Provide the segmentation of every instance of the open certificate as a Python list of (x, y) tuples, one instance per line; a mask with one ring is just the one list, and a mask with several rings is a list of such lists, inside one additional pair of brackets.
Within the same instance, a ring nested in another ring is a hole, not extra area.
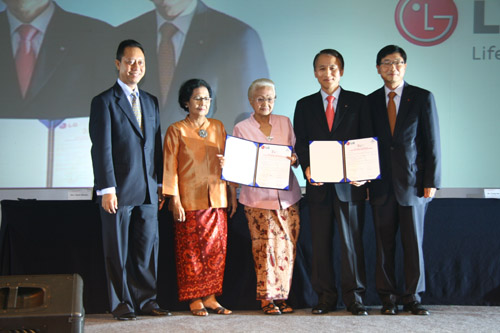
[(290, 161), (287, 157), (291, 157), (292, 151), (292, 146), (263, 143), (259, 143), (233, 136), (227, 135), (226, 139), (224, 156), (225, 162), (222, 172), (221, 179), (249, 186), (287, 190), (289, 189)]
[(380, 171), (378, 151), (378, 142), (376, 137), (367, 138), (344, 141), (310, 141), (310, 162), (311, 180), (315, 182), (334, 183), (379, 179), (380, 177)]

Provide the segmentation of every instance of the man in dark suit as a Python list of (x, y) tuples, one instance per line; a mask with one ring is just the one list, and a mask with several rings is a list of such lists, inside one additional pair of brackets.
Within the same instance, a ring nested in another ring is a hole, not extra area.
[[(4, 0), (7, 10), (0, 13), (0, 60), (3, 65), (3, 78), (0, 82), (0, 99), (2, 103), (0, 118), (64, 119), (74, 117), (88, 117), (88, 101), (105, 88), (104, 84), (114, 76), (113, 70), (104, 67), (103, 56), (112, 52), (108, 45), (111, 35), (111, 26), (101, 21), (65, 11), (51, 0)], [(25, 58), (21, 55), (24, 44), (28, 44)], [(27, 31), (27, 37), (23, 37), (23, 31)]]
[[(431, 92), (408, 84), (403, 80), (406, 68), (406, 52), (396, 45), (388, 45), (378, 52), (376, 62), (377, 70), (384, 82), (384, 86), (368, 96), (371, 109), (375, 133), (379, 141), (379, 152), (381, 172), (381, 180), (372, 181), (370, 185), (370, 201), (372, 206), (377, 246), (376, 269), (376, 287), (383, 304), (381, 314), (393, 315), (398, 313), (397, 302), (404, 304), (403, 310), (418, 315), (430, 314), (421, 304), (420, 294), (425, 290), (425, 279), (422, 247), (424, 227), (424, 218), (427, 206), (441, 182), (441, 161), (438, 117), (434, 98)], [(399, 227), (404, 255), (405, 288), (402, 295), (398, 295), (395, 277), (395, 260), (396, 234)]]
[(317, 54), (313, 63), (315, 75), (322, 89), (318, 92), (303, 98), (297, 102), (294, 118), (294, 127), (297, 140), (295, 146), (306, 181), (306, 196), (309, 207), (313, 250), (312, 267), (312, 284), (320, 302), (312, 309), (313, 314), (323, 314), (336, 308), (338, 298), (333, 265), (333, 249), (334, 221), (337, 222), (341, 244), (342, 277), (341, 282), (343, 301), (349, 311), (356, 315), (368, 315), (363, 303), (366, 284), (362, 236), (366, 190), (362, 183), (337, 183), (333, 184), (311, 183), (309, 151), (309, 142), (315, 140), (348, 140), (372, 136), (372, 129), (367, 101), (365, 95), (341, 89), (339, 82), (344, 70), (344, 62), (341, 53), (331, 49), (325, 49)]
[(215, 96), (208, 116), (222, 120), (229, 133), (234, 124), (248, 117), (252, 111), (246, 100), (248, 87), (255, 79), (269, 76), (261, 42), (259, 36), (251, 27), (236, 19), (207, 7), (201, 0), (178, 0), (174, 1), (152, 0), (157, 8), (118, 27), (119, 33), (126, 38), (133, 38), (141, 41), (150, 55), (148, 62), (148, 74), (143, 81), (142, 87), (160, 98), (161, 126), (166, 129), (171, 123), (185, 118), (185, 113), (179, 106), (177, 100), (179, 88), (184, 81), (194, 77), (201, 77), (210, 84)]
[(89, 128), (92, 145), (91, 151), (96, 190), (101, 204), (100, 211), (102, 223), (103, 241), (110, 305), (113, 316), (120, 320), (135, 320), (137, 314), (142, 314), (158, 316), (171, 314), (166, 310), (161, 309), (156, 302), (157, 288), (158, 227), (158, 191), (162, 179), (162, 156), (161, 135), (158, 104), (157, 98), (137, 87), (145, 72), (145, 59), (142, 45), (133, 40), (124, 40), (118, 47), (115, 63), (120, 76), (114, 86), (92, 99)]

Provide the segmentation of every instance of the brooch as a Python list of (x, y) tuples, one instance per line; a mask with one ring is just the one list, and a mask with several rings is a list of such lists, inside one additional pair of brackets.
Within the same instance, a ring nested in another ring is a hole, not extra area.
[(198, 132), (199, 136), (202, 138), (208, 137), (207, 136), (207, 131), (203, 129), (200, 129)]

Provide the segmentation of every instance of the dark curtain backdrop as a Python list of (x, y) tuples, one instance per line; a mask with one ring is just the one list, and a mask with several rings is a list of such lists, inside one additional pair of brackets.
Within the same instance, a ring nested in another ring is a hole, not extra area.
[[(102, 249), (101, 228), (97, 204), (87, 201), (3, 201), (2, 202), (2, 222), (0, 230), (0, 275), (64, 274), (79, 273), (84, 281), (84, 305), (87, 313), (103, 313), (108, 311), (108, 305)], [(435, 199), (429, 207), (426, 219), (424, 246), (427, 291), (423, 296), (423, 304), (484, 305), (500, 305), (500, 241), (500, 200), (490, 199)], [(223, 294), (220, 298), (221, 303), (229, 308), (238, 310), (259, 308), (259, 302), (255, 300), (255, 278), (249, 233), (242, 207), (240, 205), (236, 216), (228, 221), (228, 250)], [(158, 281), (160, 306), (174, 310), (187, 310), (187, 303), (178, 303), (173, 244), (172, 220), (169, 213), (164, 210), (160, 214), (160, 247)], [(291, 304), (298, 308), (315, 306), (316, 296), (310, 284), (311, 246), (310, 228), (307, 205), (301, 201), (301, 227), (291, 293), (289, 299)], [(374, 286), (375, 244), (371, 210), (367, 204), (364, 234), (368, 284), (366, 305), (380, 305)], [(338, 282), (340, 273), (338, 237), (334, 237), (334, 260)], [(400, 246), (397, 253), (398, 261), (398, 282), (403, 283)]]

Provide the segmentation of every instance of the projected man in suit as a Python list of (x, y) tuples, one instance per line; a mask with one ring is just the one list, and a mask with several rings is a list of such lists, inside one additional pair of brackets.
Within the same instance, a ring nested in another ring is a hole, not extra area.
[(107, 49), (111, 28), (108, 24), (97, 20), (65, 11), (51, 0), (3, 0), (8, 9), (0, 13), (0, 61), (3, 65), (0, 87), (0, 99), (2, 103), (0, 118), (63, 119), (73, 117), (88, 117), (88, 102), (96, 93), (105, 88), (104, 83), (113, 77), (113, 70), (102, 67), (104, 54), (112, 54)]
[(367, 101), (364, 95), (343, 89), (338, 85), (344, 70), (344, 60), (340, 53), (332, 49), (326, 49), (319, 52), (313, 60), (314, 73), (321, 87), (320, 91), (299, 100), (296, 106), (294, 118), (294, 128), (297, 139), (295, 148), (305, 177), (308, 181), (306, 185), (306, 196), (309, 206), (312, 240), (312, 285), (320, 300), (312, 310), (313, 314), (323, 314), (336, 308), (338, 296), (333, 265), (333, 244), (334, 226), (335, 220), (339, 229), (342, 268), (341, 283), (343, 300), (348, 310), (355, 315), (368, 315), (363, 303), (366, 284), (362, 238), (366, 189), (361, 183), (337, 183), (333, 184), (311, 183), (309, 151), (309, 142), (313, 140), (347, 140), (372, 136), (372, 129)]
[[(384, 86), (368, 96), (371, 109), (375, 133), (379, 140), (379, 152), (381, 172), (381, 180), (372, 181), (370, 185), (370, 201), (372, 206), (377, 246), (376, 269), (376, 287), (383, 304), (382, 314), (393, 315), (398, 313), (397, 302), (405, 304), (403, 310), (418, 315), (430, 314), (421, 304), (420, 294), (425, 290), (425, 279), (422, 247), (424, 227), (424, 217), (428, 203), (434, 195), (441, 182), (441, 161), (438, 117), (434, 98), (431, 92), (408, 84), (403, 80), (406, 68), (406, 52), (396, 45), (388, 45), (378, 52), (376, 60), (377, 70), (384, 82)], [(398, 292), (395, 279), (395, 254), (396, 234), (399, 227), (404, 256), (405, 289), (401, 296)]]
[(185, 118), (185, 113), (177, 103), (178, 90), (183, 82), (193, 77), (201, 77), (210, 83), (215, 96), (208, 116), (223, 120), (229, 133), (235, 123), (249, 116), (253, 112), (246, 101), (248, 85), (256, 79), (269, 76), (260, 38), (254, 30), (244, 23), (224, 14), (207, 7), (201, 0), (151, 0), (155, 5), (156, 9), (121, 25), (118, 29), (121, 34), (141, 41), (150, 54), (148, 64), (148, 74), (145, 78), (142, 87), (160, 98), (161, 127), (167, 128), (171, 123)]
[(113, 316), (120, 320), (134, 320), (137, 314), (142, 314), (158, 316), (171, 314), (166, 310), (160, 309), (156, 301), (157, 287), (158, 230), (158, 186), (162, 180), (162, 153), (160, 124), (157, 98), (142, 90), (136, 86), (145, 74), (145, 56), (141, 44), (132, 40), (124, 40), (118, 47), (115, 63), (119, 73), (118, 79), (114, 86), (92, 99), (89, 128), (92, 145), (91, 151), (95, 181), (95, 186), (101, 202), (100, 213), (102, 222), (103, 242), (110, 305)]

